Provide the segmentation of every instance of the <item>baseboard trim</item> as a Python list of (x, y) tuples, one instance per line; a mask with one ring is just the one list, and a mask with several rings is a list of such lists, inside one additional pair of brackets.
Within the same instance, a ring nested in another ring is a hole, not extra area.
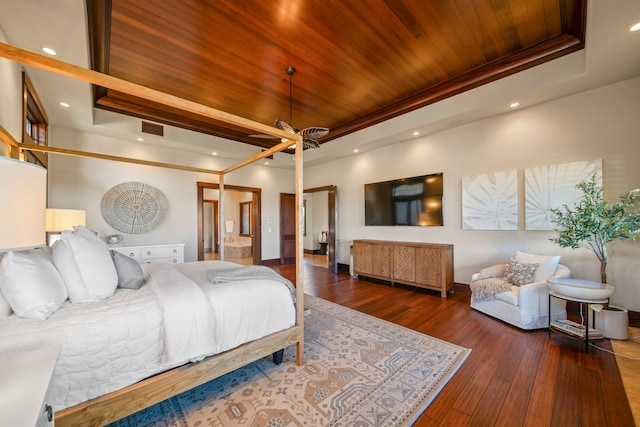
[(468, 284), (454, 282), (454, 293), (457, 294), (470, 296), (471, 294), (470, 288)]

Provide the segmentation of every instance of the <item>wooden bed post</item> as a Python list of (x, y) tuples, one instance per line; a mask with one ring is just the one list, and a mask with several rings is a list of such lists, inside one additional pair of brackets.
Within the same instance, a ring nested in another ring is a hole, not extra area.
[(303, 281), (304, 257), (303, 246), (303, 220), (302, 216), (303, 194), (304, 189), (303, 184), (303, 140), (302, 136), (298, 135), (295, 151), (295, 180), (296, 184), (295, 189), (296, 209), (296, 304), (297, 324), (302, 330), (300, 340), (297, 344), (297, 363), (300, 367), (304, 362), (304, 288)]
[(220, 260), (224, 261), (225, 257), (225, 247), (226, 245), (225, 238), (226, 231), (224, 213), (224, 180), (225, 172), (219, 174), (219, 191), (218, 200), (219, 222), (219, 231), (220, 229), (219, 237), (220, 241), (219, 252)]

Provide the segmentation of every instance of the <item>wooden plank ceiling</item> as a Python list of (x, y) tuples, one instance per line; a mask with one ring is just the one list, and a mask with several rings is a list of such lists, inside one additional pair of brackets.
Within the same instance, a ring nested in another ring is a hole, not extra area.
[[(300, 129), (315, 125), (331, 128), (329, 135), (320, 139), (322, 143), (580, 49), (584, 47), (586, 0), (372, 0), (352, 1), (332, 0), (314, 1), (291, 0), (87, 0), (92, 66), (95, 70), (270, 125), (279, 117)], [(102, 88), (94, 88), (96, 107), (264, 147), (273, 146), (278, 141), (250, 136), (241, 130)], [(290, 116), (289, 77), (285, 71), (286, 66), (294, 66), (292, 112)]]

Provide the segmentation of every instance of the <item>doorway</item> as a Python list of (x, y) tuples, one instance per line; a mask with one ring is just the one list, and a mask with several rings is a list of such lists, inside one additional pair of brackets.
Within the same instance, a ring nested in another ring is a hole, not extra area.
[[(321, 215), (326, 215), (326, 223), (323, 218), (322, 227), (314, 227), (312, 215), (308, 215), (307, 209), (312, 208), (303, 202), (303, 244), (305, 252), (326, 251), (327, 267), (332, 272), (337, 273), (338, 267), (336, 253), (336, 240), (337, 208), (336, 204), (337, 186), (325, 186), (304, 190), (303, 195), (326, 194), (326, 199), (322, 199), (323, 206), (319, 210)], [(280, 212), (281, 222), (280, 236), (281, 242), (281, 264), (295, 262), (295, 245), (295, 194), (281, 194)]]
[[(219, 192), (219, 184), (215, 183), (197, 182), (197, 197), (198, 261), (205, 260), (205, 248), (211, 250), (213, 254), (217, 254), (220, 240), (225, 238), (225, 242), (238, 244), (234, 251), (244, 253), (246, 249), (244, 241), (250, 242), (250, 264), (261, 264), (261, 189), (257, 188), (228, 185), (224, 186), (225, 201), (224, 206), (225, 214), (225, 225), (221, 231), (219, 224), (219, 211), (218, 206)], [(230, 243), (227, 247), (231, 249)], [(229, 253), (225, 249), (225, 254)]]

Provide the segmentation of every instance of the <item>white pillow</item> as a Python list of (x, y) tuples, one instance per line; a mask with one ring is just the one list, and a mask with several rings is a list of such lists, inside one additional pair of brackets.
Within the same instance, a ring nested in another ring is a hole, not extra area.
[(536, 282), (544, 281), (553, 276), (555, 272), (561, 256), (543, 256), (525, 253), (518, 251), (515, 256), (515, 260), (521, 263), (530, 263), (528, 264), (536, 263), (538, 264), (533, 281)]
[(4, 319), (8, 317), (12, 314), (13, 310), (12, 310), (10, 305), (4, 296), (0, 288), (0, 320)]
[(53, 245), (53, 262), (64, 280), (71, 302), (76, 303), (103, 300), (113, 295), (118, 283), (117, 273), (108, 247), (105, 242), (83, 227), (79, 227), (74, 231), (63, 231), (60, 240)]
[(0, 287), (4, 296), (12, 309), (18, 316), (34, 319), (43, 320), (58, 310), (67, 298), (67, 291), (62, 278), (53, 264), (50, 252), (48, 248), (25, 251), (17, 251), (8, 253), (0, 263)]

